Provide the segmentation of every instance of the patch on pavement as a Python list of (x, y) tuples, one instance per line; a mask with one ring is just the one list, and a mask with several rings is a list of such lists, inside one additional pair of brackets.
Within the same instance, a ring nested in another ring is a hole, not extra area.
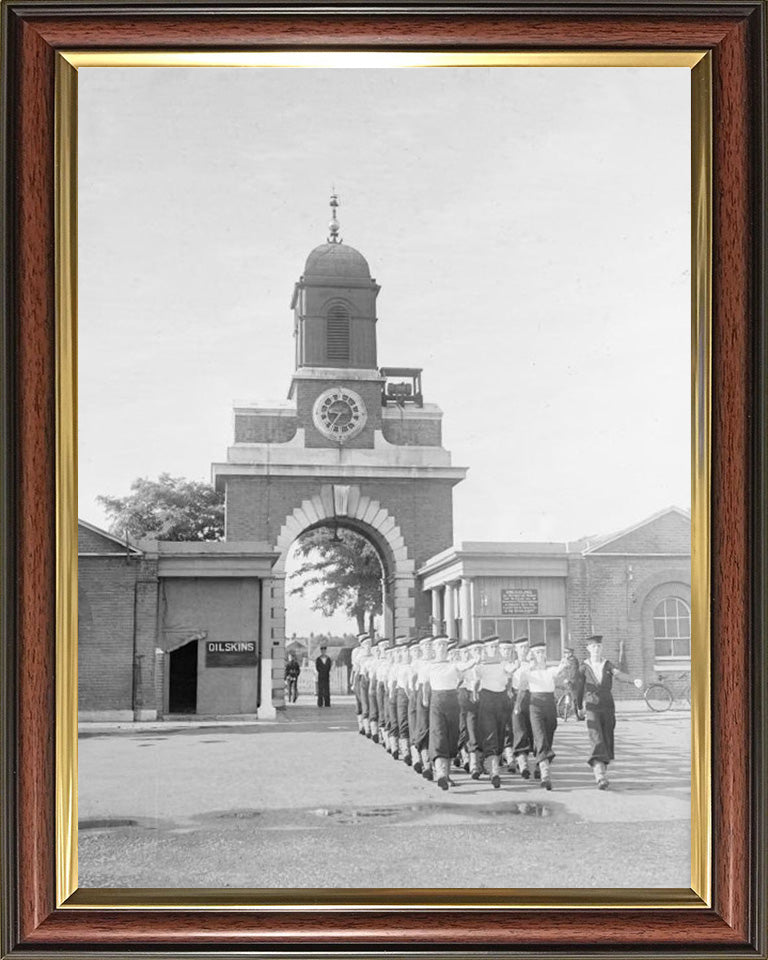
[(85, 830), (112, 829), (121, 827), (138, 826), (138, 821), (134, 819), (120, 818), (112, 818), (110, 819), (93, 819), (83, 820), (79, 822), (78, 826), (81, 831)]

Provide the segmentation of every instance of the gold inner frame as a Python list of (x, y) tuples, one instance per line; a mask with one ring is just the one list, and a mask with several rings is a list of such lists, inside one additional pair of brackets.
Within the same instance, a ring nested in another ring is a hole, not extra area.
[[(580, 52), (319, 52), (59, 51), (56, 56), (55, 123), (56, 349), (56, 761), (55, 784), (56, 834), (56, 902), (65, 909), (121, 908), (234, 910), (247, 908), (312, 910), (355, 909), (391, 910), (562, 908), (706, 908), (711, 905), (712, 799), (710, 663), (711, 344), (712, 232), (712, 105), (711, 54), (706, 51), (621, 51)], [(688, 67), (691, 71), (691, 269), (692, 277), (691, 400), (692, 505), (691, 768), (691, 889), (443, 889), (312, 889), (79, 889), (77, 883), (77, 733), (77, 70), (88, 67), (183, 67), (317, 68), (536, 67)]]

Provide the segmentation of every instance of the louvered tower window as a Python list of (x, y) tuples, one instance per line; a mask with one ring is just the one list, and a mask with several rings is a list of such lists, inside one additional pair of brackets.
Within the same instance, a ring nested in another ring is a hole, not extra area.
[(330, 365), (342, 365), (350, 362), (350, 319), (348, 311), (343, 305), (336, 304), (330, 307), (327, 317), (327, 360)]

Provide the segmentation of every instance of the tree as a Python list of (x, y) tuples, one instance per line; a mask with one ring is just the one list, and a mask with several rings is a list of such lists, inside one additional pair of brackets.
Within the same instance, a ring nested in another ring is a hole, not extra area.
[(221, 540), (224, 535), (224, 496), (207, 483), (189, 480), (163, 473), (156, 480), (138, 478), (132, 482), (129, 496), (123, 497), (97, 496), (98, 501), (104, 508), (110, 520), (110, 529), (113, 533), (137, 539), (145, 538), (169, 541)]
[(382, 612), (382, 566), (378, 554), (369, 541), (355, 531), (345, 528), (334, 530), (322, 526), (305, 534), (297, 540), (296, 555), (301, 562), (299, 568), (291, 574), (291, 580), (299, 582), (290, 590), (290, 595), (304, 595), (306, 590), (321, 586), (322, 590), (312, 603), (312, 608), (330, 616), (340, 610), (356, 621), (359, 633), (367, 630), (373, 633), (375, 616)]

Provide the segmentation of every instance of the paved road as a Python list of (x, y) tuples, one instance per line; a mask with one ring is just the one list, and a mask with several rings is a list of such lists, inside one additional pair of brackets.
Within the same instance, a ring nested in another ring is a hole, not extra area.
[(558, 727), (553, 792), (507, 773), (500, 791), (456, 771), (456, 787), (446, 794), (357, 733), (350, 701), (325, 710), (299, 703), (273, 723), (163, 724), (83, 727), (80, 742), (80, 886), (325, 887), (501, 887), (690, 886), (690, 715), (628, 712), (617, 726), (618, 761), (611, 768), (611, 791), (597, 791), (585, 761), (588, 749), (585, 725), (571, 721)]

